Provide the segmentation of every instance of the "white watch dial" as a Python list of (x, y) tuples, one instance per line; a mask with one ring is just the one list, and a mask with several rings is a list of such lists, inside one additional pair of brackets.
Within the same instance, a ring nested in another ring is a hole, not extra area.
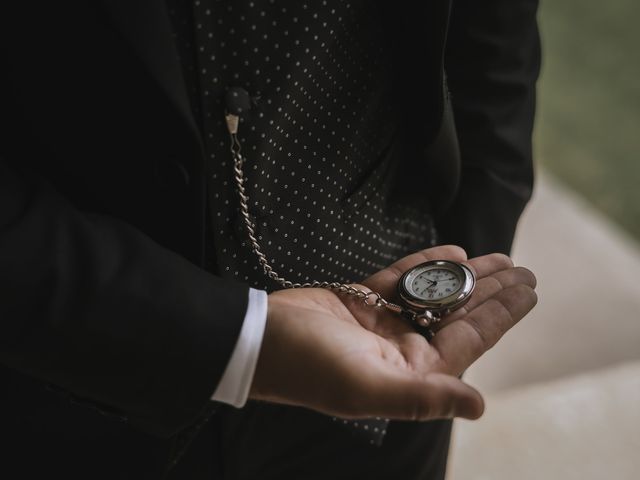
[(416, 297), (427, 300), (439, 300), (452, 295), (459, 291), (462, 285), (462, 279), (455, 273), (451, 270), (444, 268), (431, 268), (417, 275), (410, 286), (411, 291)]

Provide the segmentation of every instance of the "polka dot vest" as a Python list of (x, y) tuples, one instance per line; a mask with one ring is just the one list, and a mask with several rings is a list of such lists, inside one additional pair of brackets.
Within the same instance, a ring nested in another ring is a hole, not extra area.
[[(247, 243), (234, 185), (228, 135), (224, 119), (224, 94), (229, 87), (243, 87), (253, 99), (250, 111), (241, 119), (239, 133), (246, 162), (244, 167), (250, 207), (261, 247), (276, 271), (290, 281), (326, 280), (344, 282), (358, 282), (402, 256), (435, 243), (435, 234), (429, 210), (423, 205), (400, 205), (388, 201), (401, 154), (397, 140), (398, 112), (393, 102), (391, 52), (377, 3), (364, 0), (332, 0), (304, 1), (172, 0), (168, 2), (185, 77), (191, 89), (194, 114), (199, 117), (206, 149), (213, 253), (219, 275), (235, 278), (257, 288), (271, 291), (278, 286), (265, 277)], [(352, 422), (332, 420), (360, 431), (373, 443), (381, 442), (387, 424), (384, 420)]]

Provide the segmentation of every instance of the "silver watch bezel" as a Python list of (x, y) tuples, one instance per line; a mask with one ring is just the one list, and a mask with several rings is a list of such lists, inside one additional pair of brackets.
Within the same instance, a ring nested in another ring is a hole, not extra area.
[[(445, 260), (432, 260), (418, 265), (405, 272), (400, 279), (398, 283), (398, 293), (401, 299), (409, 306), (420, 311), (428, 310), (432, 313), (442, 315), (450, 312), (464, 305), (469, 298), (475, 287), (475, 276), (471, 270), (466, 266), (456, 262)], [(449, 270), (459, 277), (464, 278), (461, 288), (449, 296), (441, 299), (431, 301), (415, 296), (411, 291), (410, 287), (415, 277), (427, 270), (433, 268), (443, 268)]]

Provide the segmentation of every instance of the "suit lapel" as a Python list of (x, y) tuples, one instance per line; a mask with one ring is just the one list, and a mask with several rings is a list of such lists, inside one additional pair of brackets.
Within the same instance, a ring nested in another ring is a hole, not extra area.
[(160, 86), (179, 113), (192, 129), (194, 134), (198, 133), (197, 125), (192, 114), (184, 80), (177, 54), (177, 49), (172, 37), (172, 29), (164, 0), (102, 0), (103, 6), (109, 13), (113, 21), (130, 44), (151, 76)]

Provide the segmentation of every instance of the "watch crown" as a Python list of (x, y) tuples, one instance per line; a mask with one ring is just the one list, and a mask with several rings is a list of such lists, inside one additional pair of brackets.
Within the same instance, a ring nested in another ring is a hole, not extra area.
[(440, 316), (436, 313), (429, 310), (423, 310), (425, 311), (415, 316), (415, 322), (424, 327), (427, 327), (434, 323), (438, 322), (440, 320)]

